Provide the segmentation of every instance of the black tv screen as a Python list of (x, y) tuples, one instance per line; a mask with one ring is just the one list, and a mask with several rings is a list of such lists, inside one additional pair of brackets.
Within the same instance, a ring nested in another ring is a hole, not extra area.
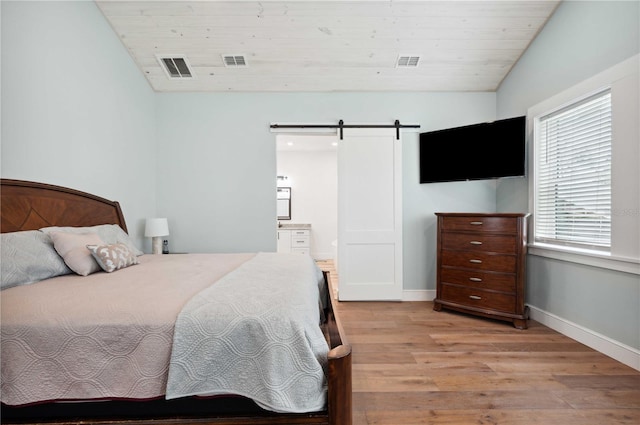
[(504, 177), (525, 176), (525, 161), (526, 117), (522, 116), (490, 122), (423, 133), (420, 134), (419, 145), (419, 161), (420, 183), (492, 179)]

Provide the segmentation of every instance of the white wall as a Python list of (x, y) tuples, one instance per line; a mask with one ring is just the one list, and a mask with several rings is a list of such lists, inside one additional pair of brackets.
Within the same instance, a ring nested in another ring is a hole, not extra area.
[[(497, 93), (498, 118), (526, 114), (527, 109), (638, 53), (640, 49), (640, 2), (588, 1), (568, 1), (561, 4), (554, 15), (511, 72)], [(603, 341), (608, 338), (638, 359), (640, 346), (640, 279), (638, 275), (537, 256), (529, 255), (527, 302), (546, 317), (557, 321), (567, 328), (596, 335)], [(497, 210), (528, 211), (528, 181), (501, 181), (497, 189)], [(639, 143), (637, 137), (628, 143)], [(637, 91), (628, 95), (638, 97)], [(640, 165), (636, 161), (635, 170)]]
[[(338, 183), (337, 164), (337, 150), (324, 150), (320, 151), (278, 151), (277, 156), (277, 175), (287, 175), (290, 181), (285, 186), (292, 187), (292, 211), (291, 220), (282, 220), (282, 223), (307, 223), (312, 225), (311, 234), (311, 256), (316, 259), (330, 259), (333, 255), (332, 242), (337, 239), (337, 187)], [(304, 136), (302, 136), (300, 143), (304, 143)]]
[(93, 2), (25, 2), (1, 1), (2, 105), (1, 176), (5, 178), (31, 180), (70, 187), (120, 202), (130, 233), (141, 248), (149, 244), (144, 239), (144, 218), (155, 213), (155, 168), (156, 164), (154, 94), (118, 39)]

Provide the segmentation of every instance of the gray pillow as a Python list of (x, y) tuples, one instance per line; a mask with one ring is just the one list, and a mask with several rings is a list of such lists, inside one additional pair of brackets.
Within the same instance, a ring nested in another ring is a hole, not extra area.
[(112, 244), (121, 243), (126, 245), (132, 253), (139, 257), (143, 252), (137, 248), (127, 233), (119, 226), (115, 224), (106, 224), (104, 225), (100, 225), (88, 227), (53, 227), (41, 228), (40, 231), (47, 233), (57, 231), (57, 232), (80, 233), (97, 233), (105, 244)]
[(20, 285), (32, 283), (45, 279), (72, 273), (63, 260), (57, 253), (49, 236), (36, 230), (5, 233), (0, 235), (0, 261), (1, 289), (5, 289)]

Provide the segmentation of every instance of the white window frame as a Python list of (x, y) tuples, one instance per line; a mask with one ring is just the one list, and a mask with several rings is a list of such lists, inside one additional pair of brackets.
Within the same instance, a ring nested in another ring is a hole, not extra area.
[(529, 159), (529, 210), (535, 214), (535, 166), (534, 129), (536, 120), (552, 112), (566, 107), (578, 101), (610, 88), (612, 96), (612, 220), (611, 252), (601, 252), (568, 246), (541, 243), (534, 240), (534, 216), (530, 221), (529, 253), (535, 255), (631, 273), (640, 275), (640, 184), (640, 149), (638, 141), (640, 137), (638, 118), (640, 114), (638, 80), (640, 64), (640, 56), (637, 55), (530, 108), (527, 114), (528, 121)]
[[(534, 118), (533, 142), (534, 182), (534, 232), (532, 236), (536, 243), (565, 247), (572, 247), (597, 254), (607, 253), (611, 252), (611, 232), (610, 228), (611, 216), (611, 137), (612, 132), (610, 123), (611, 109), (611, 91), (609, 86), (603, 90), (575, 100), (568, 106), (551, 111), (543, 116)], [(609, 160), (605, 163), (599, 162), (596, 176), (588, 164), (580, 164), (567, 157), (562, 158), (562, 152), (556, 148), (568, 144), (582, 143), (570, 150), (579, 155), (585, 148), (591, 150), (597, 148), (599, 155), (607, 154)], [(584, 106), (595, 104), (590, 109), (592, 114), (597, 113), (599, 118), (605, 118), (599, 114), (605, 111), (601, 108), (607, 106), (606, 122), (598, 121), (586, 123), (582, 121), (576, 126), (577, 114), (584, 113)], [(583, 204), (586, 220), (574, 221), (576, 211), (581, 203), (579, 191), (583, 193), (584, 188), (591, 190), (589, 198), (583, 198), (587, 203)], [(560, 198), (571, 203), (569, 220), (562, 220), (557, 202)], [(567, 130), (571, 130), (573, 135), (571, 140), (554, 140), (554, 131), (557, 120), (561, 126), (560, 131), (566, 134)], [(549, 225), (544, 227), (540, 213), (541, 205), (546, 205), (546, 219)], [(584, 186), (585, 180), (579, 183), (577, 179), (586, 172), (589, 173), (589, 186)], [(547, 168), (545, 184), (540, 181), (543, 168)], [(597, 211), (598, 217), (603, 217), (604, 221), (599, 223), (593, 220), (593, 215)], [(592, 137), (584, 139), (586, 127), (589, 127)], [(585, 233), (587, 223), (592, 227), (592, 235)], [(593, 186), (596, 181), (606, 182), (606, 185)], [(608, 141), (606, 146), (601, 145), (604, 138)], [(594, 144), (594, 137), (598, 137), (598, 145)], [(571, 124), (567, 124), (567, 119), (572, 120)], [(575, 136), (580, 136), (582, 140), (577, 140)], [(547, 192), (543, 192), (543, 187), (547, 187)], [(558, 189), (563, 194), (557, 195)], [(564, 172), (571, 169), (570, 174)], [(547, 200), (549, 204), (541, 204)], [(598, 134), (593, 133), (597, 128)], [(601, 131), (608, 130), (607, 134)]]

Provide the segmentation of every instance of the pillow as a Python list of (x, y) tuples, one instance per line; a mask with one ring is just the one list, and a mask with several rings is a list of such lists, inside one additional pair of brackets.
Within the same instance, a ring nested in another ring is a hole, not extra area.
[(131, 252), (125, 244), (117, 243), (119, 244), (97, 245), (87, 245), (87, 247), (97, 262), (103, 270), (109, 273), (133, 265), (138, 264), (138, 260), (135, 254)]
[(78, 233), (56, 232), (50, 232), (49, 235), (53, 242), (55, 249), (63, 259), (67, 266), (77, 274), (82, 276), (86, 276), (101, 270), (100, 266), (93, 257), (90, 251), (87, 249), (87, 245), (94, 244), (100, 245), (104, 244), (101, 238), (95, 233)]
[(127, 245), (127, 246), (131, 252), (138, 256), (143, 254), (143, 252), (137, 248), (127, 233), (119, 226), (115, 224), (106, 224), (104, 225), (100, 225), (88, 227), (52, 227), (42, 228), (39, 230), (45, 233), (50, 233), (54, 231), (61, 231), (71, 233), (97, 233), (105, 244), (110, 244), (121, 243)]
[(11, 287), (37, 282), (41, 280), (72, 273), (63, 260), (57, 253), (51, 240), (46, 234), (35, 230), (5, 233), (0, 235), (0, 268), (1, 282), (0, 289), (7, 289)]

